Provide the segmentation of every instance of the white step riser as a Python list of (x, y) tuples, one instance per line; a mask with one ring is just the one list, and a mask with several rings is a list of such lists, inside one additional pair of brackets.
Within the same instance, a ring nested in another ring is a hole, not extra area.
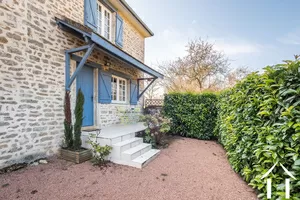
[(138, 140), (140, 141), (136, 141), (126, 145), (120, 147), (120, 153), (136, 146), (137, 146), (137, 145), (142, 143), (142, 140)]
[(126, 161), (130, 161), (141, 155), (146, 152), (150, 150), (151, 149), (151, 145), (148, 146), (132, 154), (124, 154), (123, 152), (121, 156), (122, 160)]
[[(131, 147), (129, 148), (132, 148), (136, 146), (138, 146), (138, 145), (143, 143), (143, 139), (142, 138), (139, 140), (131, 143)], [(122, 149), (121, 153), (122, 152), (126, 150), (128, 149)]]
[(128, 134), (114, 138), (104, 138), (98, 137), (98, 139), (97, 140), (100, 145), (104, 146), (106, 145), (111, 146), (116, 143), (124, 141), (131, 138), (135, 137), (135, 133), (130, 133)]
[(140, 162), (134, 161), (139, 158), (137, 158), (133, 160), (129, 161), (127, 161), (119, 159), (112, 159), (111, 161), (115, 163), (129, 166), (137, 168), (141, 168), (145, 166), (153, 160), (159, 155), (160, 151), (158, 150), (145, 161), (144, 162)]
[(140, 168), (145, 167), (147, 165), (159, 155), (159, 153), (157, 153), (157, 154), (150, 158), (145, 162), (141, 165), (140, 164)]
[(131, 132), (130, 134), (122, 136), (121, 139), (121, 141), (124, 141), (131, 138), (135, 137), (135, 136), (134, 132), (133, 135)]
[(90, 145), (86, 142), (88, 142), (88, 137), (84, 135), (81, 136), (82, 143), (82, 147), (86, 148), (90, 148)]
[(154, 149), (152, 149), (147, 152), (143, 154), (135, 159), (132, 160), (133, 164), (134, 163), (141, 168), (144, 166), (145, 166), (155, 158), (159, 155), (160, 151), (161, 150)]
[(143, 139), (141, 138), (139, 138), (139, 140), (131, 142), (131, 143), (121, 146), (118, 146), (112, 145), (113, 148), (111, 154), (113, 158), (119, 159), (121, 158), (121, 154), (122, 152), (134, 147), (138, 145), (143, 143)]

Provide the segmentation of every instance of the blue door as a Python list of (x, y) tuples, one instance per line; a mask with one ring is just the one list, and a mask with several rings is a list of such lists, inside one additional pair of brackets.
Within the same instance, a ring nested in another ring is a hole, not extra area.
[(84, 96), (84, 101), (83, 120), (83, 126), (93, 126), (94, 124), (94, 106), (93, 101), (94, 89), (94, 83), (93, 68), (92, 68), (85, 66), (81, 69), (81, 70), (77, 76), (77, 91), (80, 87), (82, 91)]

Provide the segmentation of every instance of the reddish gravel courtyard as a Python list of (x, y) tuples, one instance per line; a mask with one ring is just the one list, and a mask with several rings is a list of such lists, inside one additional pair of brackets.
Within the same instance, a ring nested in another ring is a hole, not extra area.
[(145, 199), (156, 200), (241, 200), (256, 199), (256, 195), (252, 189), (232, 170), (226, 158), (225, 152), (221, 146), (214, 142), (210, 141), (202, 141), (193, 139), (181, 138), (174, 140), (168, 148), (163, 150), (160, 155), (143, 169), (139, 169), (118, 165), (113, 165), (103, 170), (93, 166), (88, 162), (76, 165), (65, 161), (53, 158), (47, 164), (35, 166), (31, 166), (8, 174), (0, 175), (0, 200), (17, 199), (41, 199), (58, 200), (81, 199), (110, 200), (143, 200)]

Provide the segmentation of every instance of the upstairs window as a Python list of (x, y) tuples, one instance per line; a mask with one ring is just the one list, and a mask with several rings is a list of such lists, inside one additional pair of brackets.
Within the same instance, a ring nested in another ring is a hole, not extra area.
[(97, 32), (102, 36), (108, 40), (111, 40), (111, 26), (112, 28), (111, 21), (112, 15), (110, 11), (98, 1), (97, 10)]
[(112, 94), (111, 92), (112, 102), (115, 103), (126, 103), (127, 95), (127, 80), (116, 76), (112, 76), (111, 81), (111, 86)]

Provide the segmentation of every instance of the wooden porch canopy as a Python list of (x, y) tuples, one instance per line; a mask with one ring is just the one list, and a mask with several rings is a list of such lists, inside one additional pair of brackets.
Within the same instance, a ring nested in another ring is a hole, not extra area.
[[(138, 78), (137, 81), (138, 92), (139, 90), (140, 81), (147, 79), (152, 79), (151, 83), (137, 96), (138, 100), (143, 94), (157, 78), (163, 78), (163, 75), (150, 67), (139, 61), (112, 43), (96, 33), (91, 29), (85, 26), (67, 18), (62, 19), (56, 18), (56, 22), (61, 29), (72, 34), (82, 40), (86, 42), (86, 45), (71, 49), (65, 51), (65, 89), (70, 92), (70, 87), (78, 74), (83, 67), (86, 63), (89, 56), (90, 56), (94, 49), (98, 50), (103, 51), (116, 58), (126, 63), (135, 68), (140, 70), (149, 75), (153, 78)], [(79, 57), (72, 54), (81, 51), (86, 51), (83, 57), (79, 59), (79, 63), (75, 71), (71, 77), (70, 75), (70, 61), (71, 57)]]

